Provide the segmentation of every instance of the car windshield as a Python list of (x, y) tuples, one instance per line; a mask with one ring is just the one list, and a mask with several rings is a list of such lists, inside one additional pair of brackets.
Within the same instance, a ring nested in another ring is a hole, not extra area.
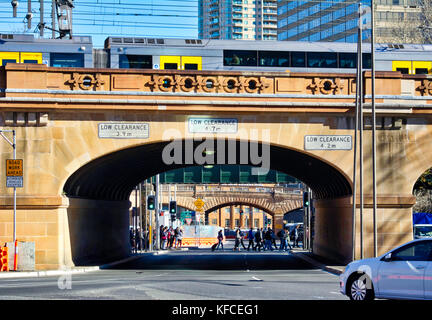
[(416, 226), (415, 231), (415, 235), (417, 236), (421, 236), (432, 237), (432, 226)]

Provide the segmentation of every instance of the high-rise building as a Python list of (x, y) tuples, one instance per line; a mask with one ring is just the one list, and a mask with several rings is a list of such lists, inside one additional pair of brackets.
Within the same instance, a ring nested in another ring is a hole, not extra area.
[(375, 12), (375, 30), (376, 42), (393, 43), (412, 43), (425, 42), (421, 34), (423, 30), (419, 28), (426, 20), (431, 18), (431, 14), (424, 11), (430, 11), (432, 7), (432, 3), (426, 1), (412, 0), (375, 0), (376, 7)]
[(199, 28), (198, 33), (200, 39), (233, 39), (256, 40), (277, 40), (277, 0), (199, 0)]
[(278, 40), (301, 41), (326, 41), (357, 42), (358, 5), (355, 1), (349, 0), (339, 0), (325, 1), (309, 0), (304, 1), (278, 0)]

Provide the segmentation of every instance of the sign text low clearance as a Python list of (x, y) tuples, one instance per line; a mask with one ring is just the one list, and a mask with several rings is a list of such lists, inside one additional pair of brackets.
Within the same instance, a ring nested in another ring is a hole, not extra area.
[(304, 149), (307, 150), (352, 150), (352, 135), (306, 135), (304, 138)]

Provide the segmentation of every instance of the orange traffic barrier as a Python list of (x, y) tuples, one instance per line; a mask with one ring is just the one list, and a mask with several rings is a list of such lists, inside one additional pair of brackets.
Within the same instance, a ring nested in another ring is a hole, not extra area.
[(6, 247), (0, 247), (0, 271), (9, 271), (8, 262), (8, 248)]

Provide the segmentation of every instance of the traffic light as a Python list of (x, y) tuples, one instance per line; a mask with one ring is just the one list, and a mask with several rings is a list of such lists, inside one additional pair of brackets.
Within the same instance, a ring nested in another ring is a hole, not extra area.
[(169, 211), (171, 215), (176, 215), (177, 210), (176, 201), (170, 201), (169, 206)]
[(155, 210), (155, 196), (153, 195), (149, 195), (147, 198), (147, 209), (150, 210)]
[(169, 206), (169, 210), (171, 217), (171, 221), (175, 221), (176, 220), (177, 210), (176, 201), (170, 201)]
[(309, 207), (310, 203), (309, 202), (309, 194), (308, 192), (304, 192), (303, 195), (303, 206), (305, 207)]

